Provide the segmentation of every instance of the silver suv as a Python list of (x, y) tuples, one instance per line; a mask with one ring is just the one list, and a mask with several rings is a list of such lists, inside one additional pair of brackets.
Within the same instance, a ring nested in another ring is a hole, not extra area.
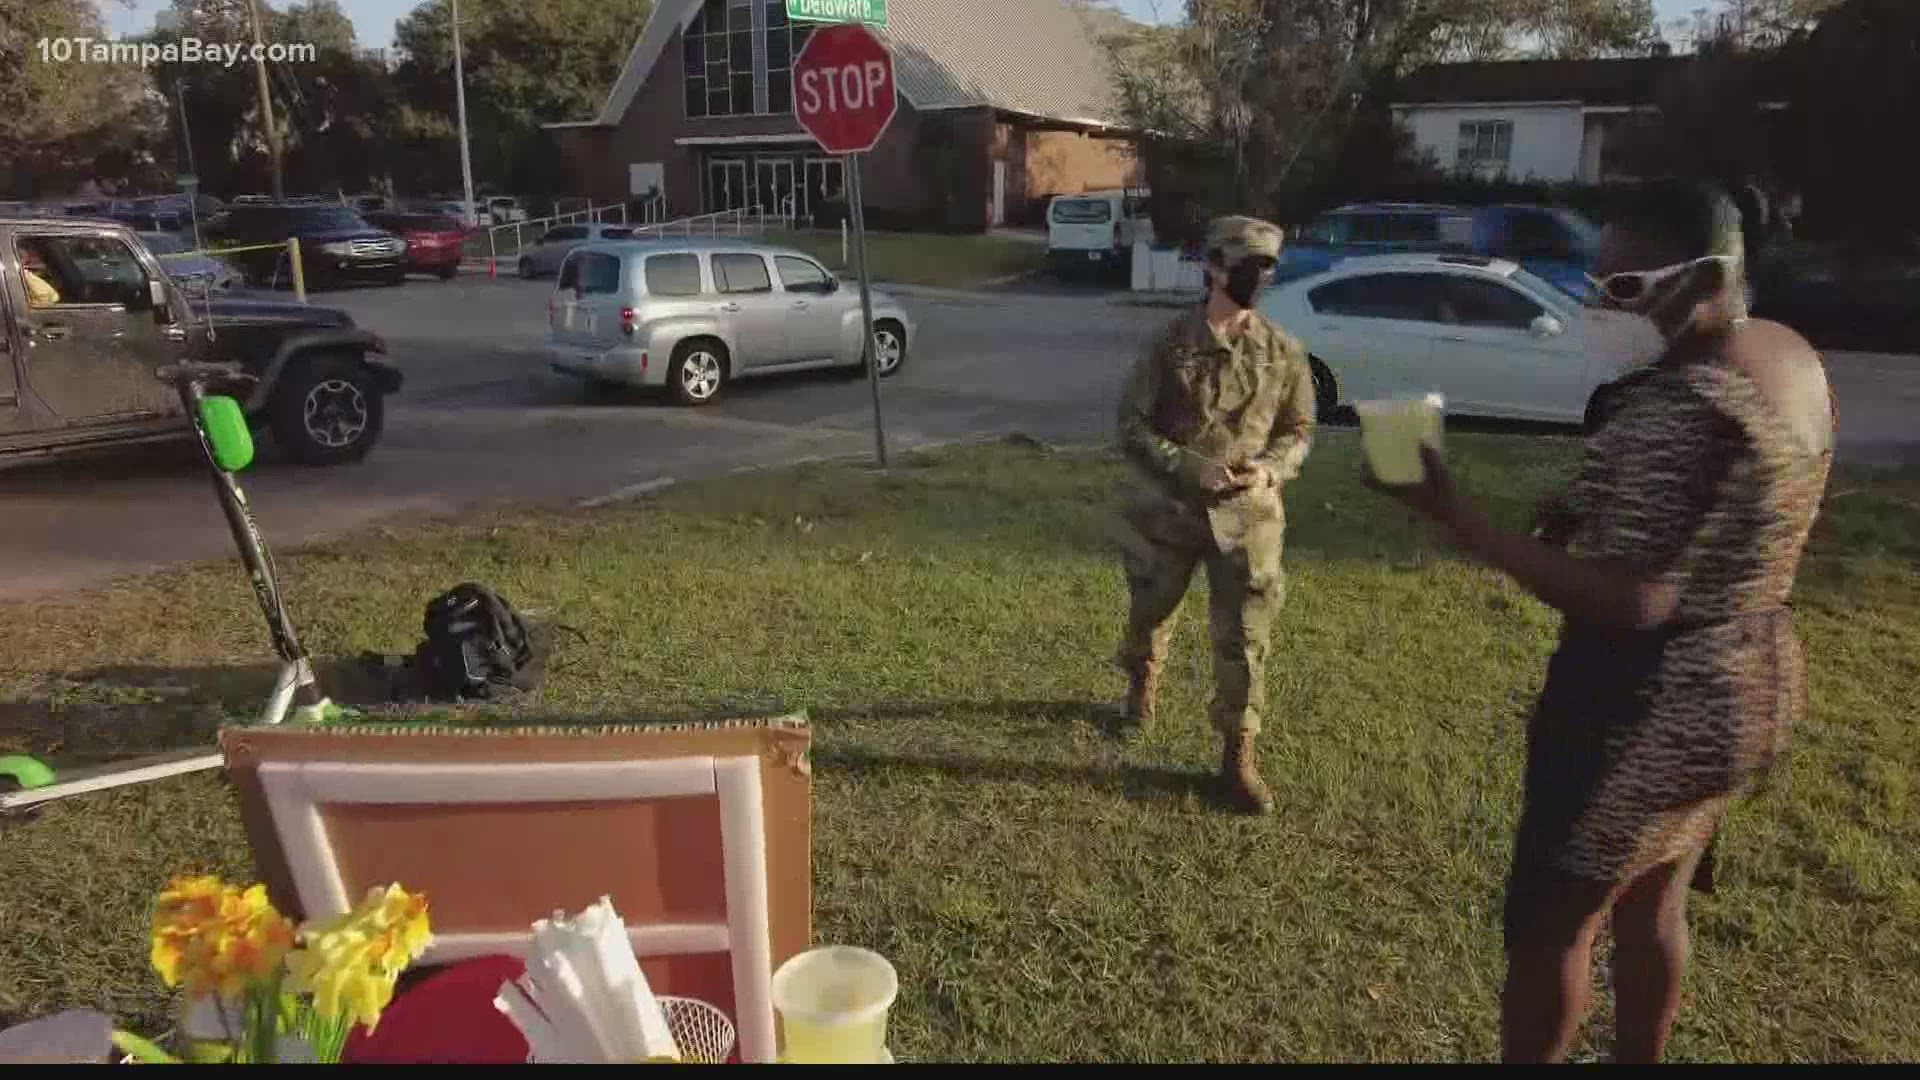
[[(846, 287), (815, 260), (795, 250), (715, 238), (711, 240), (607, 241), (586, 244), (568, 254), (549, 305), (548, 362), (555, 370), (603, 384), (667, 387), (683, 405), (705, 405), (717, 399), (732, 379), (827, 367), (862, 370), (859, 291)], [(913, 345), (913, 326), (905, 311), (892, 297), (873, 293), (875, 358), (882, 377), (897, 373)]]

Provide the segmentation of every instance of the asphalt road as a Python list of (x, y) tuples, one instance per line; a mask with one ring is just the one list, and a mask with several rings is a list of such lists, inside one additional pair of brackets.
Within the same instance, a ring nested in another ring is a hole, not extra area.
[[(278, 549), (360, 531), (396, 515), (449, 513), (491, 501), (570, 503), (638, 490), (663, 477), (685, 479), (810, 457), (872, 453), (871, 405), (865, 380), (828, 372), (741, 382), (719, 405), (690, 411), (642, 394), (599, 395), (547, 371), (539, 354), (550, 284), (467, 277), (318, 295), (385, 337), (409, 381), (389, 406), (387, 436), (366, 463), (318, 470), (275, 462), (270, 453), (243, 479), (268, 541)], [(889, 448), (1020, 431), (1051, 441), (1081, 442), (1111, 437), (1111, 409), (1128, 361), (1172, 312), (1089, 290), (1049, 286), (986, 293), (897, 290), (917, 325), (917, 346), (899, 375), (882, 383)], [(0, 471), (0, 599), (61, 590), (194, 560), (234, 557), (220, 513), (190, 448), (113, 451)], [(1920, 357), (1830, 352), (1829, 366), (1842, 408), (1842, 455), (1859, 462), (1920, 463)]]
[[(319, 470), (275, 462), (270, 451), (242, 479), (263, 531), (275, 549), (352, 533), (395, 515), (449, 513), (494, 500), (566, 504), (634, 489), (662, 477), (689, 478), (808, 457), (872, 453), (871, 395), (864, 379), (830, 372), (742, 381), (716, 406), (687, 410), (646, 394), (599, 395), (548, 371), (540, 354), (551, 283), (467, 277), (319, 294), (313, 300), (347, 308), (359, 323), (386, 338), (408, 384), (389, 404), (385, 438), (364, 463)], [(889, 450), (971, 436), (1019, 432), (1062, 442), (1104, 437), (1125, 363), (1167, 311), (1112, 305), (1093, 292), (1052, 289), (1016, 294), (898, 292), (916, 323), (917, 345), (900, 373), (881, 384)], [(234, 556), (223, 519), (190, 448), (118, 450), (0, 470), (0, 599), (61, 590), (190, 561)]]

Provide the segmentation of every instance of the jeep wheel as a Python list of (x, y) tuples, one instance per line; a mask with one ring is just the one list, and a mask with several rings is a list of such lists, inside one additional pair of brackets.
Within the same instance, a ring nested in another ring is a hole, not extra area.
[(531, 258), (522, 256), (517, 262), (517, 273), (520, 278), (526, 280), (533, 280), (537, 275)]
[(373, 372), (352, 355), (336, 353), (295, 359), (279, 379), (269, 404), (269, 420), (275, 440), (293, 459), (308, 465), (333, 465), (362, 460), (382, 434), (384, 418), (383, 396)]

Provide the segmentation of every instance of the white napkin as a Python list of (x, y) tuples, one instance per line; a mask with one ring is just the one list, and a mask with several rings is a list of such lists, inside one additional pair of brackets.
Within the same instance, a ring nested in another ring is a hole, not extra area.
[(606, 897), (570, 920), (559, 913), (533, 924), (534, 942), (521, 979), (503, 984), (494, 1004), (527, 1038), (533, 1062), (624, 1063), (681, 1056), (668, 1027), (664, 1009), (653, 993), (634, 955), (627, 930)]

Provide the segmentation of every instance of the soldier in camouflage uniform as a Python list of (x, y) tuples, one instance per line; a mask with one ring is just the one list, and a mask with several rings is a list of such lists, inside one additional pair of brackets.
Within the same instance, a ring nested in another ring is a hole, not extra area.
[(1117, 661), (1128, 677), (1127, 719), (1143, 731), (1151, 727), (1174, 617), (1196, 566), (1204, 561), (1209, 583), (1216, 691), (1210, 717), (1225, 740), (1221, 776), (1228, 802), (1249, 813), (1269, 811), (1273, 796), (1259, 772), (1254, 746), (1265, 704), (1265, 666), (1272, 618), (1282, 599), (1283, 483), (1297, 476), (1310, 447), (1316, 402), (1307, 355), (1301, 344), (1252, 309), (1259, 291), (1270, 281), (1281, 247), (1281, 230), (1265, 221), (1231, 216), (1211, 223), (1206, 244), (1207, 297), (1203, 306), (1178, 317), (1134, 367), (1119, 410), (1120, 441), (1139, 481), (1125, 502), (1121, 538), (1132, 606)]

